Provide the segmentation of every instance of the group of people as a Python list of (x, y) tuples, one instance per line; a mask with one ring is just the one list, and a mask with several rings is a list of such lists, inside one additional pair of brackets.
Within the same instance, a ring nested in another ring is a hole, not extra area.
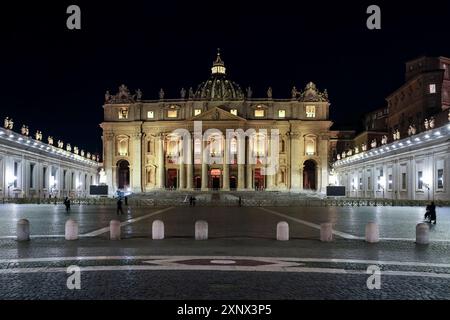
[(189, 199), (189, 205), (195, 207), (196, 203), (196, 199), (195, 196), (190, 196)]
[(65, 206), (66, 212), (69, 212), (70, 210), (71, 202), (69, 198), (67, 197), (65, 197), (64, 202), (63, 202)]

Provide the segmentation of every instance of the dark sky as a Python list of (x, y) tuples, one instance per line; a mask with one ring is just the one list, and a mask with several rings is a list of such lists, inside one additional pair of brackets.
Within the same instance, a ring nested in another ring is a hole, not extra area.
[[(14, 118), (17, 130), (24, 123), (29, 125), (31, 132), (40, 129), (44, 133), (94, 152), (101, 152), (101, 131), (98, 125), (102, 122), (104, 93), (108, 89), (115, 93), (120, 84), (125, 83), (131, 90), (142, 89), (145, 99), (156, 99), (160, 87), (165, 89), (167, 97), (179, 97), (180, 87), (195, 87), (209, 77), (210, 67), (218, 47), (222, 48), (222, 55), (230, 78), (245, 87), (251, 85), (255, 96), (264, 96), (268, 86), (273, 86), (274, 98), (288, 98), (293, 84), (302, 89), (309, 80), (315, 82), (320, 89), (328, 89), (331, 102), (331, 116), (338, 128), (357, 128), (364, 113), (384, 105), (386, 96), (402, 84), (404, 76), (404, 62), (421, 55), (450, 56), (450, 1), (391, 1), (387, 2), (319, 1), (244, 1), (122, 1), (118, 3), (110, 1), (57, 1), (16, 2), (12, 7), (1, 7), (1, 52), (0, 73), (2, 93), (0, 117), (10, 116)], [(382, 12), (382, 30), (371, 31), (366, 28), (366, 6), (374, 3), (380, 5)], [(82, 29), (77, 31), (66, 30), (66, 7), (71, 4), (79, 4), (82, 12)]]

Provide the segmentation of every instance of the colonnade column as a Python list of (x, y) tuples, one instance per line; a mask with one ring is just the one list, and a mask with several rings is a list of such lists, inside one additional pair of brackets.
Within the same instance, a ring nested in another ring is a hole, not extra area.
[(237, 157), (238, 167), (238, 176), (237, 187), (238, 191), (240, 190), (244, 190), (245, 188), (245, 158), (246, 160), (245, 153), (245, 140), (246, 140), (245, 136), (243, 137), (239, 137), (238, 140), (238, 153)]
[(250, 144), (251, 146), (251, 137), (249, 137), (248, 136), (246, 146), (247, 144), (247, 156), (246, 169), (247, 171), (246, 188), (249, 190), (253, 189), (252, 172), (252, 167), (251, 160), (252, 158)]
[(164, 135), (161, 133), (158, 138), (158, 186), (161, 190), (165, 188), (165, 171), (164, 164), (165, 160), (164, 155)]
[(201, 181), (201, 190), (204, 191), (208, 191), (208, 165), (207, 163), (208, 159), (207, 154), (208, 148), (206, 148), (206, 143), (204, 140), (203, 144), (202, 153), (202, 162)]
[(187, 171), (186, 178), (187, 182), (186, 185), (186, 189), (191, 190), (193, 189), (193, 141), (190, 137), (189, 141), (186, 146), (187, 148), (186, 153), (187, 151), (187, 165), (186, 163)]
[(230, 189), (229, 180), (230, 182), (229, 173), (229, 163), (228, 165), (229, 159), (229, 152), (230, 148), (229, 147), (230, 143), (229, 139), (225, 139), (225, 148), (223, 158), (223, 179), (222, 190), (225, 191), (229, 191)]

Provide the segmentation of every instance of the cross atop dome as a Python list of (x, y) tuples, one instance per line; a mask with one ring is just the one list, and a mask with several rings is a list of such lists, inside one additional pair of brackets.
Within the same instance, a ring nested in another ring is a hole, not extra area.
[(213, 63), (213, 67), (211, 69), (212, 75), (216, 75), (218, 74), (225, 75), (226, 71), (226, 69), (223, 60), (221, 59), (220, 52), (220, 48), (218, 48), (217, 51), (217, 55), (216, 59)]

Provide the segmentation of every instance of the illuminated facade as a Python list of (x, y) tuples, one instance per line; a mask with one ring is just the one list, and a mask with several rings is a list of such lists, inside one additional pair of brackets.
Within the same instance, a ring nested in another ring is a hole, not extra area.
[[(329, 102), (327, 93), (319, 91), (313, 83), (308, 83), (302, 92), (293, 87), (290, 99), (276, 99), (272, 97), (272, 89), (268, 88), (266, 98), (254, 98), (250, 87), (243, 91), (239, 85), (228, 79), (224, 62), (219, 53), (212, 66), (210, 78), (199, 85), (197, 89), (181, 90), (179, 99), (167, 99), (162, 88), (158, 100), (144, 101), (140, 89), (133, 96), (123, 84), (116, 95), (105, 94), (103, 133), (103, 156), (107, 182), (111, 194), (118, 190), (128, 190), (138, 193), (168, 188), (183, 190), (271, 190), (299, 192), (305, 190), (324, 192), (328, 182), (330, 127), (332, 123), (329, 119)], [(247, 132), (255, 129), (255, 133), (242, 138), (227, 135), (227, 130), (239, 130)], [(272, 166), (274, 170), (268, 170), (268, 158), (277, 149), (277, 163)], [(279, 136), (276, 142), (270, 135), (273, 130), (278, 130)], [(195, 129), (201, 124), (200, 132)]]
[(29, 136), (29, 128), (23, 125), (21, 133), (14, 133), (12, 120), (6, 118), (4, 128), (0, 128), (0, 198), (29, 198), (70, 197), (74, 198), (89, 196), (89, 185), (98, 184), (98, 157), (68, 144), (58, 141), (57, 146), (53, 146), (53, 137), (48, 137), (46, 142), (42, 142), (42, 133), (38, 130), (33, 137)]

